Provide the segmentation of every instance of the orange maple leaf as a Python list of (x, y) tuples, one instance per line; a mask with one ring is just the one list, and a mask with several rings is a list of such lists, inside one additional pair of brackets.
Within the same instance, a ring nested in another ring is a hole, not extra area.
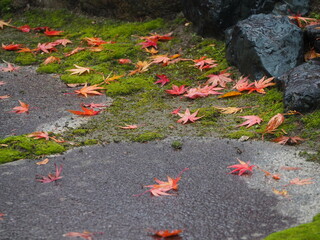
[(49, 159), (47, 158), (43, 160), (35, 163), (38, 165), (44, 165), (48, 163), (49, 161)]
[(177, 236), (181, 233), (183, 232), (183, 230), (177, 229), (173, 230), (166, 230), (152, 231), (152, 233), (153, 233), (155, 237), (168, 238), (172, 237)]
[(216, 64), (216, 60), (210, 59), (212, 58), (206, 58), (208, 57), (204, 56), (199, 59), (196, 59), (192, 61), (196, 63), (193, 65), (202, 71), (203, 69), (207, 69), (212, 68), (218, 66), (218, 64)]
[(302, 141), (306, 140), (297, 136), (292, 137), (286, 136), (281, 136), (277, 138), (272, 140), (274, 142), (276, 142), (283, 145), (287, 144), (291, 145), (300, 143), (300, 141)]
[(4, 96), (0, 96), (0, 100), (3, 99), (11, 98), (10, 97), (10, 95), (2, 95)]
[(45, 32), (43, 33), (47, 36), (58, 36), (63, 35), (63, 33), (64, 31), (49, 30), (49, 28), (46, 28)]
[(240, 164), (233, 165), (226, 167), (229, 168), (236, 168), (230, 172), (229, 173), (229, 174), (234, 173), (240, 176), (243, 174), (247, 173), (252, 172), (253, 167), (255, 167), (255, 165), (250, 165), (250, 161), (249, 161), (246, 163), (240, 160), (240, 159), (236, 159), (238, 160)]
[(6, 45), (2, 44), (2, 48), (5, 50), (10, 51), (15, 51), (21, 49), (23, 45), (21, 44), (12, 44)]
[(274, 78), (275, 77), (265, 78), (267, 77), (263, 77), (259, 80), (254, 82), (254, 87), (251, 87), (249, 91), (250, 94), (251, 92), (255, 91), (259, 93), (265, 94), (264, 88), (266, 88), (266, 87), (275, 85), (275, 83), (271, 83), (271, 82)]
[(277, 114), (270, 119), (268, 123), (264, 132), (266, 133), (270, 133), (273, 134), (278, 127), (283, 123), (285, 119), (283, 114), (279, 113)]
[(104, 89), (103, 87), (99, 87), (98, 84), (93, 85), (91, 86), (87, 86), (87, 83), (85, 83), (85, 86), (79, 90), (77, 90), (73, 91), (77, 94), (84, 95), (82, 96), (88, 97), (88, 95), (101, 95), (103, 94), (95, 90)]
[(214, 86), (218, 86), (219, 85), (224, 88), (225, 88), (227, 83), (232, 81), (234, 80), (230, 78), (231, 73), (229, 73), (225, 72), (229, 69), (225, 69), (227, 70), (222, 71), (218, 74), (211, 74), (206, 77), (210, 77), (209, 78), (205, 84), (207, 85), (210, 84)]
[(22, 113), (28, 113), (29, 111), (29, 104), (27, 104), (19, 100), (18, 100), (20, 104), (20, 106), (14, 107), (13, 110), (15, 111), (12, 111), (19, 114)]
[(34, 132), (32, 133), (27, 135), (27, 137), (31, 137), (35, 139), (40, 139), (44, 138), (45, 140), (49, 140), (50, 138), (48, 133), (47, 132), (37, 131), (38, 132)]
[(77, 53), (86, 49), (87, 48), (80, 47), (78, 47), (69, 52), (64, 54), (65, 57), (68, 57)]
[(76, 115), (91, 116), (99, 114), (102, 111), (96, 111), (93, 109), (89, 109), (85, 107), (81, 106), (81, 107), (83, 111), (67, 110), (68, 111)]
[(244, 91), (250, 90), (252, 85), (255, 83), (249, 83), (249, 81), (248, 77), (245, 77), (241, 76), (233, 88), (234, 89), (236, 89), (241, 92)]
[(44, 65), (48, 65), (48, 64), (56, 62), (60, 63), (61, 59), (59, 57), (51, 56), (47, 58), (46, 58), (44, 62), (43, 63)]
[(93, 238), (95, 234), (87, 231), (83, 231), (82, 233), (78, 232), (69, 232), (65, 234), (63, 234), (63, 237), (78, 237), (88, 240), (93, 240)]
[(138, 127), (138, 125), (133, 124), (135, 125), (131, 125), (125, 124), (125, 126), (119, 126), (120, 128), (125, 129), (137, 129)]
[(107, 42), (101, 39), (102, 38), (90, 37), (92, 38), (86, 37), (87, 38), (82, 39), (86, 41), (88, 45), (93, 46), (98, 46), (104, 44), (110, 43), (112, 42)]
[(152, 63), (150, 63), (146, 61), (138, 61), (136, 65), (136, 69), (132, 71), (128, 74), (130, 76), (138, 73), (142, 73), (147, 71), (150, 69), (148, 69), (151, 64)]

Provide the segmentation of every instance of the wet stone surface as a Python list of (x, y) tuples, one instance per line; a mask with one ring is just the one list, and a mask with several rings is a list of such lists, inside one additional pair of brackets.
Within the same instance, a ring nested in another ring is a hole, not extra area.
[[(309, 221), (319, 209), (319, 184), (319, 166), (297, 157), (294, 150), (271, 143), (253, 142), (241, 142), (218, 139), (179, 139), (184, 143), (181, 151), (175, 151), (171, 146), (172, 139), (144, 144), (134, 143), (115, 143), (103, 146), (96, 146), (74, 149), (60, 156), (50, 157), (50, 161), (47, 165), (39, 166), (32, 160), (23, 160), (0, 166), (1, 190), (0, 211), (6, 214), (0, 226), (1, 239), (60, 239), (65, 232), (87, 230), (93, 232), (104, 232), (103, 236), (98, 234), (94, 239), (111, 239), (115, 240), (126, 239), (152, 239), (148, 233), (147, 229), (184, 229), (182, 239), (251, 239), (262, 239), (270, 233)], [(176, 177), (179, 171), (187, 167), (191, 169), (182, 175), (179, 191), (174, 196), (152, 197), (148, 194), (137, 197), (132, 196), (144, 192), (143, 185), (154, 184), (153, 177), (165, 180), (167, 176)], [(263, 173), (256, 170), (251, 176), (229, 175), (227, 166), (235, 164), (237, 157), (245, 161), (250, 160), (254, 164), (281, 175), (281, 181), (276, 181), (265, 177)], [(294, 177), (314, 177), (316, 184), (287, 188), (291, 197), (287, 198), (275, 195), (272, 191), (273, 186), (278, 189)], [(55, 183), (43, 184), (35, 181), (35, 174), (46, 175), (54, 170), (54, 163), (63, 164), (62, 179)], [(303, 168), (298, 172), (280, 171), (280, 166), (293, 166)]]
[[(11, 97), (0, 101), (0, 137), (6, 137), (12, 135), (18, 135), (30, 133), (36, 131), (48, 131), (59, 132), (68, 128), (72, 128), (78, 126), (82, 123), (86, 122), (89, 118), (76, 116), (65, 110), (68, 109), (77, 110), (81, 110), (80, 104), (93, 102), (97, 103), (111, 101), (105, 95), (97, 96), (93, 96), (89, 98), (80, 97), (74, 94), (64, 94), (74, 92), (75, 88), (68, 88), (65, 84), (61, 82), (58, 76), (52, 76), (36, 74), (34, 69), (30, 67), (21, 67), (17, 72), (0, 72), (0, 81), (7, 83), (0, 86), (0, 96), (7, 95)], [(19, 100), (30, 105), (30, 109), (29, 114), (24, 113), (18, 114), (12, 112), (14, 107), (19, 106)]]

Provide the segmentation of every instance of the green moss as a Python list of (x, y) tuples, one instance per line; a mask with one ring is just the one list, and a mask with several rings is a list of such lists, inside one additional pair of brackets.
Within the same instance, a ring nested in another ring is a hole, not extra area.
[(0, 14), (4, 14), (10, 12), (12, 9), (11, 0), (0, 0)]
[(94, 145), (98, 143), (98, 140), (94, 139), (89, 139), (85, 140), (83, 144), (86, 145)]
[(280, 232), (274, 233), (273, 233), (264, 239), (267, 240), (319, 240), (320, 238), (320, 214), (319, 214), (314, 217), (313, 222), (305, 224), (300, 225), (296, 227), (288, 229), (285, 230)]
[(242, 137), (242, 136), (246, 136), (252, 138), (256, 137), (256, 133), (253, 132), (248, 130), (238, 130), (240, 131), (231, 132), (226, 135), (226, 137), (234, 139), (238, 139)]
[(199, 111), (197, 116), (204, 116), (201, 119), (201, 123), (204, 124), (209, 121), (210, 122), (216, 122), (218, 117), (219, 117), (220, 113), (216, 108), (212, 107), (206, 107), (202, 108), (199, 108)]
[(37, 60), (35, 56), (31, 53), (21, 53), (15, 58), (15, 62), (19, 63), (17, 64), (25, 65), (29, 65), (37, 63)]
[(72, 134), (80, 136), (86, 135), (90, 130), (88, 129), (76, 129), (72, 131)]
[(307, 115), (303, 116), (302, 121), (307, 129), (319, 129), (320, 127), (320, 110), (316, 110), (318, 111), (314, 111), (314, 112)]
[(133, 141), (140, 142), (146, 142), (158, 139), (160, 139), (164, 138), (164, 135), (160, 133), (156, 132), (146, 132), (144, 133), (143, 133), (139, 135), (132, 138)]
[(65, 151), (65, 148), (61, 145), (57, 143), (52, 141), (40, 140), (33, 139), (25, 136), (13, 136), (0, 140), (0, 144), (8, 145), (8, 146), (0, 148), (0, 163), (8, 162), (23, 158), (27, 158), (27, 157), (31, 158), (36, 156), (43, 155), (58, 153)]
[(153, 86), (153, 78), (149, 76), (137, 76), (135, 77), (131, 77), (124, 79), (120, 79), (119, 82), (114, 82), (107, 86), (107, 92), (106, 90), (107, 95), (113, 96), (122, 95), (126, 95), (134, 93), (143, 90), (151, 89)]
[(47, 74), (55, 73), (59, 72), (59, 71), (61, 67), (61, 65), (57, 63), (53, 63), (46, 65), (42, 65), (38, 67), (37, 72), (40, 73), (49, 73)]
[(180, 141), (174, 141), (171, 143), (171, 147), (175, 149), (175, 150), (179, 150), (182, 149), (183, 143)]

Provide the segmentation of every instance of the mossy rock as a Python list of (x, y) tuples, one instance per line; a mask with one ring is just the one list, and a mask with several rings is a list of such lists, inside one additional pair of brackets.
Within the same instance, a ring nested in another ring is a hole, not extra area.
[(38, 140), (34, 139), (24, 136), (13, 136), (0, 140), (0, 144), (3, 144), (0, 148), (0, 163), (3, 163), (29, 157), (31, 158), (36, 156), (52, 154), (64, 152), (65, 148), (61, 145), (55, 142), (51, 141), (42, 140), (42, 139)]
[(296, 227), (284, 230), (284, 231), (273, 233), (264, 239), (265, 240), (319, 240), (320, 238), (320, 214), (319, 214), (314, 217), (313, 222), (305, 224), (300, 225)]

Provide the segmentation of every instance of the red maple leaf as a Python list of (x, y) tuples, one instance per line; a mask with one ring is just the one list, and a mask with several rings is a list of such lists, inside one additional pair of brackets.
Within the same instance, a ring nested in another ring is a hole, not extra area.
[(81, 107), (83, 111), (67, 110), (68, 111), (71, 113), (75, 114), (76, 115), (91, 116), (99, 114), (102, 111), (95, 111), (94, 109), (90, 109), (83, 106), (81, 106)]
[(3, 68), (0, 69), (1, 71), (6, 72), (12, 72), (17, 70), (21, 68), (19, 67), (14, 67), (11, 63), (7, 63), (7, 67)]
[(185, 87), (185, 85), (178, 86), (174, 85), (172, 85), (172, 89), (164, 90), (168, 93), (172, 95), (180, 95), (184, 94), (187, 90)]
[(163, 75), (155, 75), (159, 78), (158, 79), (155, 83), (154, 81), (154, 84), (161, 84), (161, 88), (162, 87), (166, 84), (170, 82), (170, 81), (166, 75), (162, 74)]
[(5, 50), (10, 51), (15, 51), (21, 49), (23, 45), (21, 44), (12, 44), (6, 45), (2, 44), (2, 48)]
[(246, 121), (236, 127), (239, 127), (247, 125), (246, 128), (248, 128), (256, 124), (260, 124), (263, 120), (258, 116), (252, 115), (248, 115), (250, 116), (238, 116), (244, 119), (246, 119)]
[(218, 66), (218, 64), (216, 64), (216, 61), (210, 58), (208, 58), (205, 56), (204, 56), (199, 59), (196, 59), (192, 61), (196, 63), (193, 65), (202, 71), (204, 69), (212, 68)]
[(226, 87), (226, 83), (231, 82), (234, 80), (230, 78), (231, 73), (226, 73), (227, 69), (223, 71), (222, 71), (218, 74), (211, 74), (206, 77), (210, 77), (209, 78), (205, 84), (207, 85), (210, 84), (214, 86), (218, 86), (219, 85), (224, 88)]
[(61, 164), (59, 168), (56, 164), (54, 164), (55, 166), (55, 172), (56, 170), (55, 174), (53, 174), (49, 173), (47, 177), (46, 176), (42, 176), (38, 175), (36, 176), (36, 180), (43, 183), (48, 183), (59, 180), (60, 179), (64, 177), (60, 176), (60, 175), (62, 171), (62, 166)]
[(292, 137), (286, 136), (281, 136), (277, 138), (272, 140), (274, 142), (276, 142), (283, 145), (287, 144), (292, 145), (300, 143), (300, 141), (302, 141), (306, 140), (297, 136)]
[(144, 42), (142, 42), (137, 45), (141, 45), (143, 49), (144, 48), (153, 47), (157, 49), (157, 45), (158, 39), (148, 39)]
[(27, 137), (33, 137), (35, 139), (40, 139), (45, 138), (43, 139), (49, 140), (50, 138), (48, 133), (47, 132), (37, 131), (38, 132), (34, 132), (32, 133), (27, 135)]
[(188, 108), (186, 109), (184, 114), (178, 113), (176, 114), (179, 115), (181, 118), (176, 122), (180, 123), (185, 124), (190, 122), (193, 123), (197, 120), (203, 117), (204, 116), (198, 117), (196, 117), (198, 113), (199, 110), (198, 110), (192, 114), (191, 114), (189, 109)]
[(27, 104), (19, 100), (18, 100), (20, 104), (20, 106), (14, 107), (13, 110), (15, 111), (12, 111), (19, 114), (22, 113), (28, 113), (29, 111), (29, 104)]
[(228, 173), (230, 174), (233, 173), (238, 175), (241, 176), (243, 174), (247, 173), (252, 172), (253, 167), (255, 167), (255, 165), (250, 165), (250, 161), (249, 161), (246, 163), (240, 160), (240, 159), (236, 159), (238, 160), (240, 164), (233, 165), (226, 167), (229, 168), (236, 168), (232, 171)]
[(168, 238), (172, 237), (177, 236), (184, 231), (179, 229), (171, 230), (169, 230), (165, 229), (167, 230), (152, 231), (152, 233), (153, 233), (155, 237)]
[(40, 51), (47, 53), (55, 51), (56, 51), (58, 50), (54, 47), (58, 44), (55, 44), (51, 42), (47, 43), (38, 43), (37, 49), (35, 50)]
[(44, 32), (45, 35), (48, 36), (59, 36), (63, 35), (63, 32), (65, 31), (61, 31), (51, 30), (48, 28), (46, 28), (46, 30)]
[(128, 64), (133, 62), (129, 59), (118, 59), (118, 63), (121, 64)]
[(177, 115), (180, 111), (181, 110), (181, 106), (179, 106), (179, 107), (171, 112), (171, 114)]
[(14, 27), (17, 29), (23, 32), (30, 32), (31, 28), (29, 25), (25, 25), (18, 27)]
[(63, 45), (65, 48), (68, 43), (72, 43), (73, 42), (68, 39), (59, 39), (55, 41), (54, 40), (53, 44), (58, 45)]
[(223, 94), (220, 92), (215, 91), (217, 90), (221, 90), (224, 88), (216, 88), (213, 86), (205, 85), (205, 86), (201, 88), (202, 87), (193, 88), (189, 89), (185, 95), (184, 93), (184, 96), (190, 98), (190, 99), (194, 99), (203, 97), (207, 97), (209, 95), (216, 95)]

